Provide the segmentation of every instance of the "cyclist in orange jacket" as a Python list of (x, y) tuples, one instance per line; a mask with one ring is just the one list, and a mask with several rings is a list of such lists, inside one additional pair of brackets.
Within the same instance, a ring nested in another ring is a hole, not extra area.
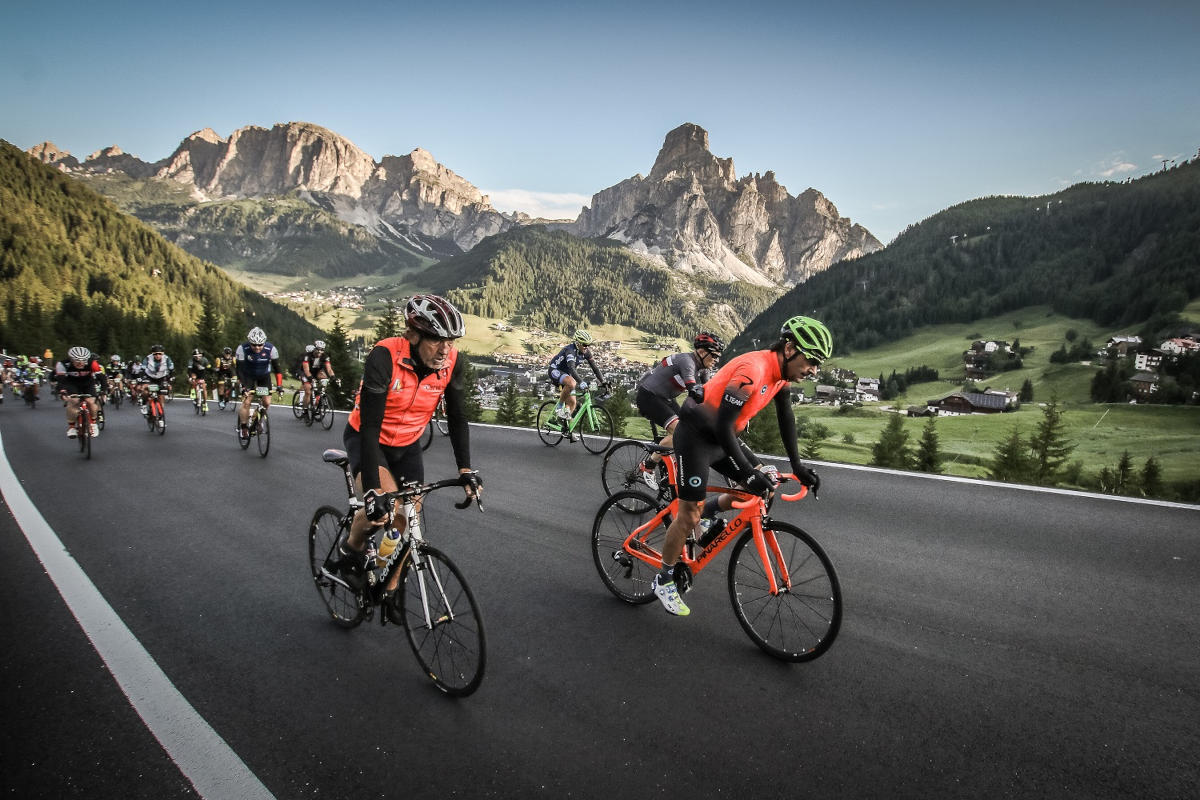
[(773, 400), (783, 443), (794, 474), (815, 491), (819, 486), (819, 477), (799, 461), (795, 421), (789, 391), (783, 391), (789, 383), (816, 374), (821, 363), (832, 355), (832, 337), (826, 326), (814, 319), (798, 316), (788, 319), (781, 328), (779, 340), (769, 349), (752, 351), (732, 359), (706, 383), (702, 403), (690, 398), (684, 403), (674, 435), (675, 456), (679, 467), (679, 513), (668, 528), (663, 548), (663, 569), (653, 580), (653, 590), (669, 614), (689, 615), (674, 579), (674, 570), (688, 533), (695, 528), (705, 510), (712, 514), (729, 508), (732, 497), (726, 494), (706, 502), (706, 488), (710, 467), (739, 482), (749, 491), (766, 494), (778, 483), (773, 473), (751, 462), (737, 437), (760, 410)]
[[(466, 363), (452, 343), (466, 332), (460, 313), (444, 298), (434, 295), (415, 295), (406, 305), (406, 333), (379, 341), (368, 355), (356, 404), (348, 420), (343, 439), (358, 488), (364, 493), (364, 507), (357, 512), (346, 540), (339, 544), (339, 560), (335, 566), (345, 577), (360, 577), (366, 565), (362, 554), (371, 529), (385, 522), (388, 510), (384, 495), (397, 490), (401, 481), (424, 481), (424, 471), (420, 438), (431, 419), (441, 397), (445, 396), (450, 440), (460, 475), (471, 473), (468, 424), (464, 401), (473, 387), (467, 385)], [(470, 474), (463, 485), (469, 498), (482, 487)], [(407, 520), (393, 520), (402, 532)]]

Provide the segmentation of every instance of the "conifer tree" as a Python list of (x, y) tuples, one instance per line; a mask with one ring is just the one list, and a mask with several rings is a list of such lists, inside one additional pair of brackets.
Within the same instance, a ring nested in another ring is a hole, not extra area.
[(1115, 485), (1113, 489), (1114, 494), (1126, 495), (1134, 493), (1137, 488), (1132, 459), (1129, 451), (1125, 449), (1118, 463), (1115, 473)]
[(361, 379), (361, 366), (351, 355), (346, 329), (343, 323), (341, 313), (335, 314), (333, 327), (325, 335), (328, 354), (337, 380), (329, 383), (328, 392), (331, 402), (335, 408), (349, 408), (352, 404)]
[(1143, 495), (1150, 497), (1160, 497), (1164, 494), (1161, 473), (1161, 468), (1156, 458), (1152, 454), (1144, 464), (1140, 474), (1141, 491)]
[(614, 430), (614, 436), (624, 436), (626, 423), (631, 414), (631, 406), (627, 389), (622, 385), (615, 385), (612, 394), (604, 404), (604, 408), (608, 411), (613, 420)]
[(1028, 451), (1028, 447), (1021, 435), (1018, 427), (1014, 426), (1008, 438), (999, 443), (995, 449), (990, 467), (989, 477), (993, 480), (1011, 482), (1020, 482), (1029, 480), (1032, 468), (1032, 463)]
[(930, 417), (924, 427), (916, 455), (916, 468), (921, 471), (938, 474), (942, 472), (942, 456), (939, 449), (939, 443), (934, 418)]
[(1020, 389), (1018, 398), (1020, 402), (1032, 402), (1034, 398), (1033, 386), (1031, 380), (1027, 378), (1023, 383)]
[(1050, 401), (1043, 410), (1043, 417), (1029, 443), (1032, 456), (1032, 479), (1040, 485), (1054, 485), (1059, 478), (1062, 470), (1075, 446), (1066, 439), (1063, 415), (1056, 396), (1052, 396)]
[(403, 304), (395, 299), (384, 299), (385, 309), (377, 321), (373, 331), (375, 342), (388, 338), (399, 336), (405, 330), (405, 322), (403, 316)]
[[(464, 366), (464, 381), (465, 387), (464, 412), (468, 420), (477, 422), (483, 419), (483, 411), (478, 384), (478, 372), (468, 359)], [(460, 352), (459, 357), (466, 360), (466, 355)]]
[(904, 418), (898, 414), (892, 414), (889, 419), (878, 441), (873, 445), (872, 450), (873, 457), (872, 464), (876, 466), (897, 469), (910, 469), (912, 464), (912, 454), (908, 446), (909, 434), (904, 428)]
[(223, 325), (220, 315), (215, 304), (208, 294), (202, 298), (202, 310), (196, 326), (196, 337), (194, 346), (200, 348), (211, 360), (221, 349), (221, 333)]
[(527, 395), (522, 397), (519, 416), (517, 422), (518, 425), (524, 427), (534, 427), (536, 420), (536, 413), (537, 409), (532, 398)]
[(495, 421), (501, 425), (517, 425), (520, 414), (520, 398), (516, 385), (515, 376), (510, 375), (506, 388), (499, 398)]

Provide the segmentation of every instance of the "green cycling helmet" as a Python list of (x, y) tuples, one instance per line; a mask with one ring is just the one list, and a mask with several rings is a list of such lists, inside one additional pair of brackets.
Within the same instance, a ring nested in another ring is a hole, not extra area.
[(832, 353), (832, 335), (826, 326), (818, 320), (803, 316), (795, 316), (785, 322), (780, 331), (781, 338), (793, 342), (799, 351), (810, 361), (818, 365), (830, 357)]
[(578, 344), (582, 346), (590, 346), (594, 340), (592, 335), (587, 330), (579, 329), (573, 333), (573, 340)]

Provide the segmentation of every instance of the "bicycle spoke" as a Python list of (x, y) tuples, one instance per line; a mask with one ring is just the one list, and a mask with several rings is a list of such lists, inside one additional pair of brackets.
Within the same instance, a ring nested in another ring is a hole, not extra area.
[(403, 624), (415, 656), (440, 690), (462, 697), (475, 691), (482, 679), (486, 662), (486, 649), (483, 625), (478, 607), (470, 590), (458, 569), (447, 557), (435, 548), (422, 546), (417, 559), (412, 557), (404, 567), (400, 597)]

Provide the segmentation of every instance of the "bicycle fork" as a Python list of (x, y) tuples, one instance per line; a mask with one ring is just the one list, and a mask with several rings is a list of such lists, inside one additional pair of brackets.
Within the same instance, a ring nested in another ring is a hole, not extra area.
[(770, 595), (774, 596), (791, 591), (791, 581), (786, 562), (774, 532), (764, 528), (764, 522), (767, 518), (763, 516), (752, 521), (752, 532), (755, 548), (767, 580)]

